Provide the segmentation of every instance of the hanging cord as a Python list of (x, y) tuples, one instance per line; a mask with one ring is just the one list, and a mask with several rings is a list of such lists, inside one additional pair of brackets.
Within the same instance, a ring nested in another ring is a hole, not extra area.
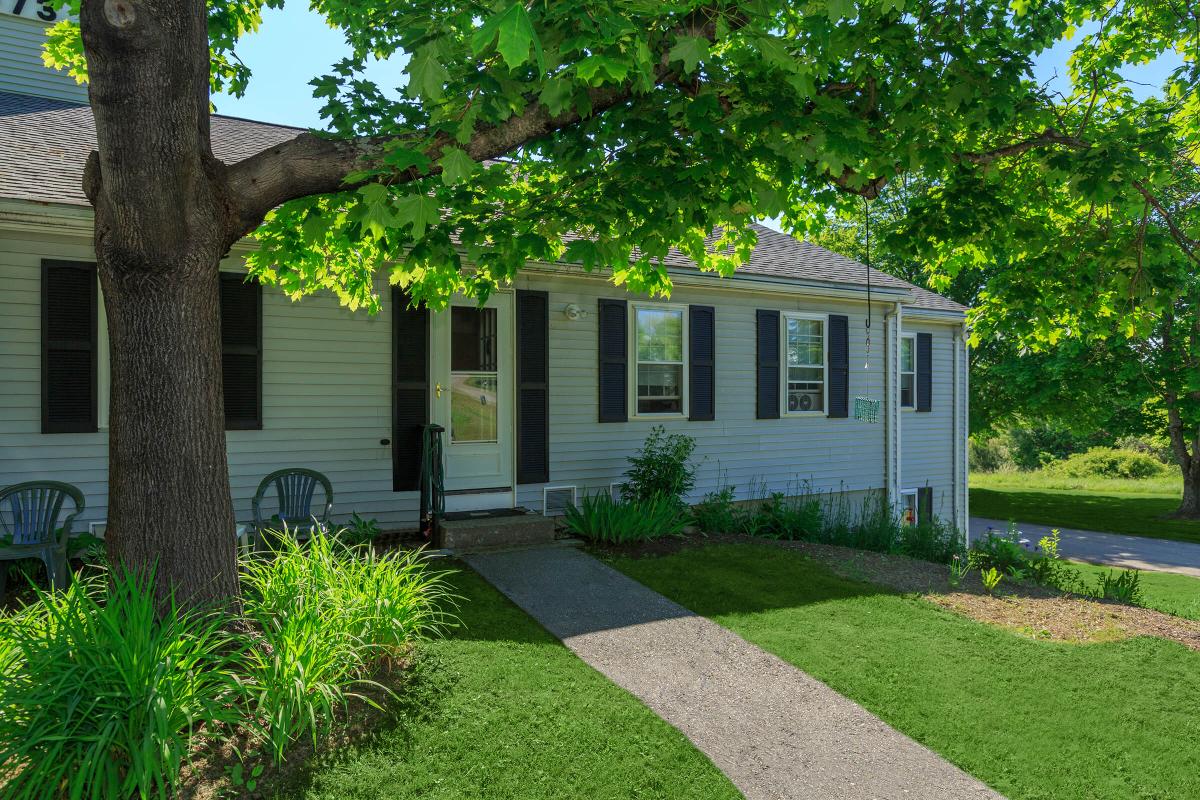
[(866, 351), (865, 369), (869, 370), (870, 366), (872, 307), (871, 275), (870, 236), (870, 223), (869, 200), (863, 197), (865, 229), (865, 260), (867, 284), (867, 313), (865, 325), (866, 333), (865, 347)]

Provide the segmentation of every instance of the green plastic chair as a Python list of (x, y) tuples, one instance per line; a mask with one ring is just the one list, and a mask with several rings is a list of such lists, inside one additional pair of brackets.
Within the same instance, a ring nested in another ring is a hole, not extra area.
[[(0, 532), (8, 543), (0, 546), (0, 562), (30, 558), (40, 559), (45, 565), (51, 586), (58, 589), (65, 588), (69, 574), (67, 559), (67, 543), (73, 522), (86, 508), (83, 493), (76, 487), (65, 483), (49, 481), (31, 481), (0, 489)], [(5, 597), (7, 569), (0, 565), (0, 601)], [(64, 502), (68, 498), (74, 503), (75, 511), (61, 520)]]
[[(252, 502), (253, 524), (256, 539), (261, 540), (261, 531), (286, 525), (288, 532), (300, 539), (309, 538), (317, 527), (324, 529), (328, 525), (333, 505), (333, 491), (331, 483), (327, 477), (314, 470), (302, 468), (289, 468), (276, 471), (266, 476), (259, 485)], [(270, 517), (264, 519), (262, 508), (264, 497), (274, 487), (278, 510)], [(324, 507), (320, 514), (313, 514), (313, 500), (318, 486), (324, 490)]]

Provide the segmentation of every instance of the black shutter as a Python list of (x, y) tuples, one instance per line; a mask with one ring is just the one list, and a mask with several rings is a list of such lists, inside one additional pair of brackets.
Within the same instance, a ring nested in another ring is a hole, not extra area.
[(599, 368), (598, 381), (599, 423), (627, 422), (628, 370), (627, 366), (628, 354), (627, 302), (623, 300), (599, 299), (598, 312), (598, 334)]
[(828, 319), (829, 327), (828, 335), (829, 381), (829, 403), (828, 416), (834, 418), (848, 418), (849, 402), (849, 345), (848, 318), (844, 315), (830, 315)]
[(689, 419), (699, 421), (715, 420), (715, 311), (712, 306), (689, 306)]
[(933, 488), (929, 486), (919, 487), (917, 500), (918, 504), (918, 521), (921, 523), (927, 523), (932, 521), (933, 515)]
[(236, 273), (220, 273), (220, 301), (225, 429), (230, 430), (262, 429), (262, 299), (261, 286), (257, 281), (247, 280), (245, 275)]
[(780, 312), (771, 310), (756, 310), (757, 330), (756, 415), (758, 419), (778, 419), (780, 415)]
[(916, 338), (916, 412), (930, 412), (932, 408), (932, 335), (928, 333), (917, 333)]
[(516, 294), (517, 340), (517, 483), (522, 484), (549, 482), (549, 317), (547, 292), (518, 290)]
[(393, 389), (392, 393), (393, 429), (392, 447), (394, 491), (417, 491), (420, 486), (420, 471), (422, 455), (422, 429), (428, 423), (429, 405), (429, 313), (425, 307), (410, 307), (408, 294), (399, 287), (392, 288), (393, 335)]
[(44, 260), (42, 264), (42, 315), (41, 350), (42, 433), (68, 433), (95, 432), (97, 427), (97, 281), (95, 265), (90, 263)]

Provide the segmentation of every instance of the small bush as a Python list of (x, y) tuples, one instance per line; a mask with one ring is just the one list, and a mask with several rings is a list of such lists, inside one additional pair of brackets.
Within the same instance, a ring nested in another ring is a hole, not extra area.
[(151, 579), (120, 570), (108, 576), (76, 581), (63, 593), (39, 593), (38, 600), (5, 621), (0, 652), (0, 766), (0, 780), (7, 798), (73, 797), (88, 798), (169, 797), (196, 738), (238, 721), (237, 646), (222, 629), (225, 619), (219, 615), (187, 612), (172, 608), (158, 615)]
[(969, 439), (968, 461), (970, 470), (978, 472), (995, 472), (1007, 469), (1013, 469), (1015, 466), (1008, 448), (1003, 439), (999, 437), (984, 438), (980, 436), (971, 435)]
[(1102, 444), (1093, 437), (1081, 436), (1060, 425), (1042, 423), (1017, 426), (1006, 432), (1007, 445), (1012, 461), (1019, 470), (1033, 470), (1038, 469), (1053, 461), (1059, 460), (1086, 449), (1090, 446)]
[(629, 458), (630, 467), (624, 474), (627, 480), (621, 489), (623, 500), (635, 502), (653, 502), (660, 498), (669, 498), (682, 506), (683, 498), (695, 485), (695, 469), (690, 460), (696, 446), (695, 438), (682, 434), (668, 434), (662, 425), (653, 427), (639, 452)]
[(916, 525), (900, 526), (894, 552), (910, 557), (937, 563), (950, 563), (964, 553), (963, 539), (954, 527), (936, 517), (922, 522)]
[(1151, 456), (1168, 467), (1176, 467), (1177, 463), (1172, 444), (1168, 436), (1162, 435), (1151, 435), (1149, 436), (1128, 436), (1117, 439), (1114, 445), (1117, 449), (1131, 451)]
[(1034, 555), (1019, 544), (1019, 532), (1013, 527), (1005, 535), (991, 530), (984, 536), (974, 542), (968, 554), (970, 568), (982, 571), (993, 567), (1004, 574), (1010, 574), (1013, 568), (1023, 571), (1028, 569)]
[(345, 525), (335, 527), (334, 531), (338, 539), (348, 545), (354, 546), (366, 544), (370, 544), (382, 532), (376, 519), (365, 519), (355, 511)]
[(673, 497), (659, 496), (644, 501), (614, 500), (608, 491), (584, 496), (580, 505), (568, 507), (564, 516), (564, 525), (574, 534), (597, 542), (622, 543), (644, 541), (681, 534), (689, 519), (682, 510), (677, 499)]
[(1138, 452), (1106, 447), (1094, 447), (1085, 452), (1072, 455), (1063, 460), (1048, 465), (1044, 470), (1049, 474), (1063, 477), (1078, 478), (1096, 477), (1126, 479), (1142, 479), (1162, 476), (1169, 470), (1165, 465), (1152, 456)]
[(701, 502), (692, 507), (692, 513), (695, 524), (704, 533), (708, 534), (737, 532), (740, 527), (740, 516), (734, 504), (735, 487), (727, 486), (718, 491), (707, 494)]
[(1128, 605), (1141, 605), (1143, 601), (1143, 595), (1140, 583), (1140, 573), (1136, 570), (1125, 570), (1118, 574), (1108, 571), (1103, 572), (1097, 576), (1097, 587), (1096, 594), (1100, 598)]
[(807, 494), (794, 497), (787, 497), (782, 493), (774, 493), (759, 503), (750, 522), (754, 535), (775, 539), (788, 540), (817, 540), (823, 527), (823, 513), (819, 498)]

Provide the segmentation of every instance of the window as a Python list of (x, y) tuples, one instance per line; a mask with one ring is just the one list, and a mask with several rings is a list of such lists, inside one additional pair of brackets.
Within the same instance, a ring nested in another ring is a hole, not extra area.
[(634, 383), (636, 394), (636, 415), (679, 415), (685, 413), (683, 388), (686, 384), (685, 363), (685, 307), (635, 306), (633, 323), (634, 329)]
[(914, 489), (904, 490), (900, 493), (901, 500), (901, 518), (902, 524), (909, 526), (915, 526), (920, 522), (919, 515), (918, 492)]
[(825, 411), (826, 362), (825, 317), (786, 315), (784, 328), (786, 367), (785, 398), (787, 414), (819, 413)]
[(455, 306), (451, 310), (450, 433), (451, 441), (458, 443), (467, 442), (484, 443), (498, 441), (498, 404), (499, 396), (497, 357), (497, 309)]
[(902, 337), (900, 341), (900, 406), (906, 408), (915, 408), (916, 364), (916, 335), (909, 334)]

